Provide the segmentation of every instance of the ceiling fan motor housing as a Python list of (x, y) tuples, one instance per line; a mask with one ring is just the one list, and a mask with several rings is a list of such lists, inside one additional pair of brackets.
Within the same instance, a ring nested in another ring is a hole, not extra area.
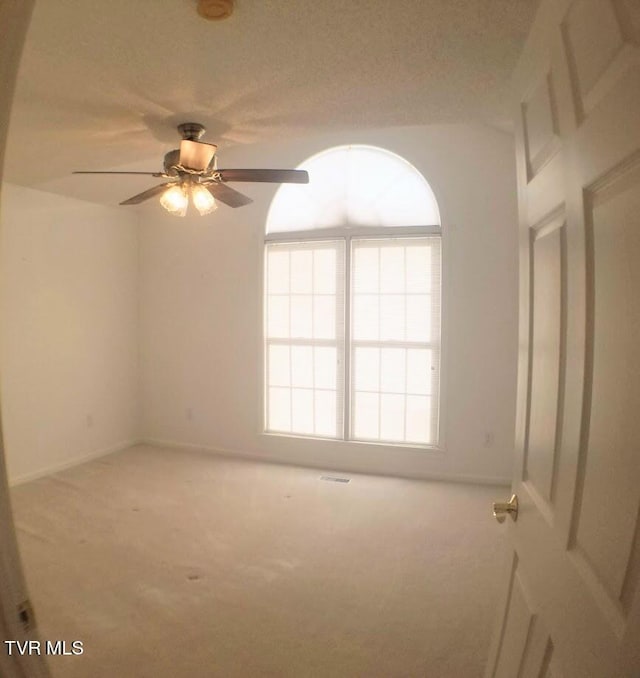
[(177, 128), (183, 139), (191, 141), (198, 141), (204, 134), (206, 130), (203, 124), (190, 122), (180, 124)]

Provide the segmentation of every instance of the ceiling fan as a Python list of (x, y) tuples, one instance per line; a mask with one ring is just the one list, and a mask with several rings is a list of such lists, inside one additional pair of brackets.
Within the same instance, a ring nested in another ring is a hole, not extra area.
[(121, 206), (137, 204), (159, 195), (161, 205), (172, 214), (179, 216), (186, 216), (190, 197), (195, 207), (202, 216), (217, 209), (216, 200), (235, 208), (251, 203), (252, 199), (228, 186), (228, 182), (309, 183), (308, 172), (301, 170), (262, 169), (217, 169), (216, 145), (199, 141), (206, 131), (203, 125), (191, 122), (180, 124), (177, 128), (182, 137), (179, 149), (172, 150), (164, 156), (164, 172), (90, 171), (75, 171), (74, 174), (133, 174), (160, 177), (167, 181), (121, 202)]

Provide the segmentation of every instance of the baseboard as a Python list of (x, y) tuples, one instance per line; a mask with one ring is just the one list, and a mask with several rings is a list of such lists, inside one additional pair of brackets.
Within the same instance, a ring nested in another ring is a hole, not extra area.
[(9, 486), (12, 487), (41, 478), (90, 461), (102, 457), (121, 451), (141, 443), (142, 441), (137, 439), (133, 439), (128, 441), (124, 441), (110, 447), (77, 456), (63, 462), (46, 467), (30, 473), (20, 475), (14, 478), (9, 478)]
[(141, 438), (139, 444), (179, 450), (186, 450), (202, 452), (228, 458), (241, 459), (260, 462), (317, 469), (327, 471), (339, 471), (343, 473), (352, 473), (366, 475), (381, 475), (412, 480), (427, 480), (484, 485), (511, 486), (512, 478), (461, 474), (458, 475), (426, 472), (413, 475), (389, 472), (385, 474), (368, 471), (362, 468), (354, 468), (346, 466), (337, 468), (330, 468), (321, 464), (317, 464), (303, 461), (295, 465), (291, 460), (272, 456), (263, 456), (240, 451), (182, 442), (150, 438)]

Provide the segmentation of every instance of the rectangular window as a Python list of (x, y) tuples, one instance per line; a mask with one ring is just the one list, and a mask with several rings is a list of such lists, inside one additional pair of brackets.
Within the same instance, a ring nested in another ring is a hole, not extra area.
[(344, 240), (300, 243), (268, 244), (266, 256), (266, 316), (265, 321), (266, 411), (266, 430), (271, 431), (334, 438), (342, 437), (344, 385), (344, 306), (345, 292), (344, 269)]
[[(266, 431), (341, 439), (415, 445), (437, 445), (438, 437), (440, 342), (440, 236), (387, 238), (353, 238), (319, 242), (269, 243), (266, 247), (266, 315), (265, 319), (266, 411)], [(348, 298), (350, 314), (345, 318), (345, 302)]]
[(352, 439), (406, 444), (435, 445), (438, 439), (438, 403), (440, 336), (440, 237), (422, 238), (372, 239), (353, 239), (351, 245), (351, 315), (352, 319), (350, 349), (351, 361), (351, 420), (350, 435)]

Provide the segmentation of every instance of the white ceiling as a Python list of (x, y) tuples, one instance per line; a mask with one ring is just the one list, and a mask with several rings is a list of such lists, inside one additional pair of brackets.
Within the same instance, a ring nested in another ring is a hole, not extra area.
[[(16, 183), (111, 202), (110, 178), (68, 176), (73, 169), (113, 169), (124, 165), (159, 171), (163, 154), (177, 145), (176, 123), (195, 119), (208, 127), (206, 140), (224, 147), (295, 135), (341, 129), (453, 122), (482, 122), (503, 127), (506, 123), (505, 96), (508, 81), (531, 24), (539, 0), (237, 0), (234, 15), (224, 22), (208, 22), (197, 16), (195, 0), (38, 0), (24, 51), (12, 117), (5, 178)], [(104, 194), (95, 193), (98, 185), (106, 186)], [(254, 166), (270, 164), (259, 157)]]

